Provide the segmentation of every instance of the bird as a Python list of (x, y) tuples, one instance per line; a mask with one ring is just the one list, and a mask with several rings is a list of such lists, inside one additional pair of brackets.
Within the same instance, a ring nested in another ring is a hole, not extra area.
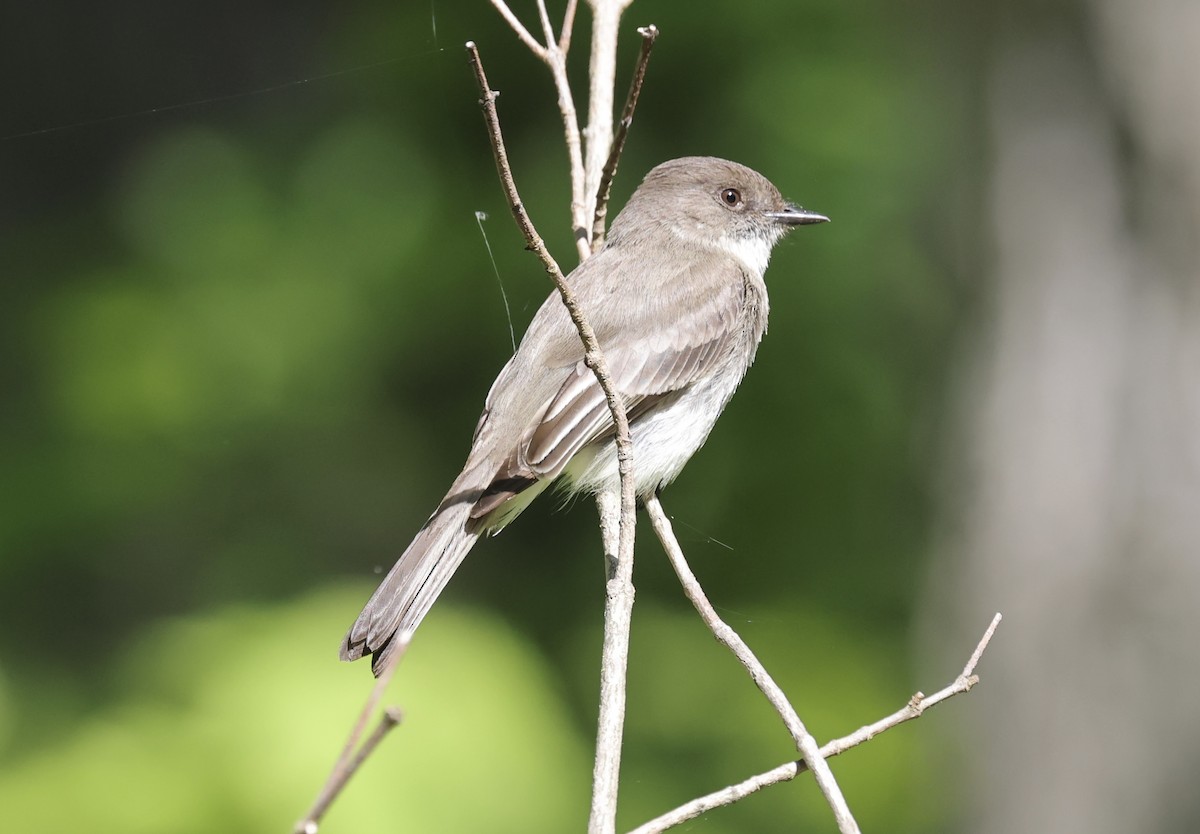
[[(636, 494), (644, 499), (674, 480), (705, 440), (753, 361), (767, 327), (769, 306), (764, 276), (773, 247), (794, 227), (826, 222), (828, 218), (787, 201), (766, 177), (737, 162), (704, 156), (673, 159), (652, 168), (615, 218), (601, 247), (566, 277), (605, 354), (613, 385), (622, 398), (630, 421)], [(584, 360), (584, 347), (556, 291), (539, 308), (516, 350), (491, 385), (461, 473), (366, 604), (342, 641), (339, 657), (350, 662), (371, 655), (373, 673), (380, 674), (397, 648), (409, 639), (480, 536), (498, 533), (553, 483), (570, 495), (619, 491), (614, 424), (603, 392)]]

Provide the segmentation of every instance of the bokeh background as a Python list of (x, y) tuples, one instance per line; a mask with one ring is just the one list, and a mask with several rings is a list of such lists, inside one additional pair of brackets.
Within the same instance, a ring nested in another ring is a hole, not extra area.
[[(975, 691), (833, 763), (865, 831), (1185, 832), (1200, 829), (1197, 635), (1200, 623), (1200, 5), (1170, 0), (687, 3), (639, 0), (626, 15), (617, 99), (623, 96), (642, 23), (663, 30), (615, 192), (618, 206), (657, 161), (688, 154), (723, 155), (752, 165), (833, 224), (799, 231), (777, 250), (770, 273), (773, 322), (756, 365), (705, 448), (664, 498), (695, 568), (725, 616), (758, 651), (821, 740), (844, 734), (953, 679), (994, 610), (1006, 613)], [(488, 385), (511, 351), (502, 286), (518, 336), (549, 287), (505, 213), (461, 44), (476, 39), (493, 80), (521, 193), (560, 261), (570, 265), (566, 164), (550, 79), (485, 2), (8, 4), (0, 15), (0, 356), (0, 810), (14, 831), (290, 831), (320, 786), (371, 680), (365, 667), (339, 665), (335, 649), (347, 624), (458, 470)], [(328, 831), (581, 831), (586, 814), (602, 603), (602, 566), (592, 507), (544, 502), (473, 554), (421, 631), (390, 693), (408, 716), (327, 817)], [(642, 531), (621, 820), (624, 827), (794, 756), (780, 723), (691, 613), (653, 539)], [(817, 791), (804, 779), (704, 817), (690, 831), (833, 830)], [(572, 59), (581, 86), (586, 68), (588, 17), (581, 13)], [(516, 9), (536, 29), (532, 3)]]

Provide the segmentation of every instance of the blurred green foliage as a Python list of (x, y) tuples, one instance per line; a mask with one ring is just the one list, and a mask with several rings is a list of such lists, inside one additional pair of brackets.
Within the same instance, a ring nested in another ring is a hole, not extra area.
[[(155, 61), (131, 65), (116, 39), (100, 44), (94, 78), (76, 70), (72, 111), (30, 111), (56, 125), (138, 110), (120, 102), (91, 114), (88, 85), (141, 90), (162, 75), (161, 103), (198, 100), (185, 58), (213, 63), (208, 97), (271, 87), (271, 79), (316, 79), (265, 93), (6, 140), (9, 194), (2, 252), (0, 461), (0, 806), (21, 831), (99, 830), (160, 832), (285, 830), (310, 804), (370, 683), (365, 669), (336, 664), (336, 642), (371, 590), (372, 567), (389, 565), (456, 473), (488, 385), (510, 350), (501, 294), (473, 212), (480, 210), (519, 334), (549, 288), (506, 215), (459, 44), (476, 39), (496, 88), (520, 188), (542, 232), (568, 265), (565, 159), (550, 83), (485, 3), (348, 5), (338, 13), (255, 18), (232, 6), (187, 7), (199, 43), (148, 38), (141, 46)], [(972, 201), (968, 172), (972, 27), (930, 0), (901, 12), (886, 4), (764, 2), (734, 7), (645, 0), (627, 14), (620, 91), (636, 50), (633, 26), (653, 21), (663, 30), (616, 190), (618, 205), (654, 163), (693, 152), (727, 156), (761, 169), (790, 196), (835, 221), (791, 236), (768, 273), (774, 318), (757, 364), (706, 447), (665, 497), (695, 568), (728, 618), (766, 661), (820, 739), (840, 735), (899, 707), (917, 686), (905, 638), (928, 536), (929, 483), (951, 342), (974, 293), (955, 282)], [(406, 658), (394, 696), (410, 715), (327, 818), (327, 831), (580, 831), (586, 814), (602, 591), (599, 547), (589, 507), (559, 513), (549, 500), (471, 557)], [(628, 824), (790, 758), (786, 734), (744, 675), (691, 616), (651, 538), (642, 531), (622, 818)], [(835, 764), (865, 829), (930, 832), (944, 823), (953, 787), (927, 781), (921, 732), (906, 727)], [(830, 827), (821, 798), (809, 784), (776, 788), (705, 819), (706, 831), (778, 831)], [(573, 60), (582, 80), (588, 31), (582, 21)], [(82, 26), (62, 46), (88, 42)]]
[[(75, 726), (69, 735), (27, 757), (20, 768), (0, 774), (0, 803), (27, 831), (56, 832), (73, 829), (85, 818), (95, 829), (127, 832), (288, 830), (312, 800), (312, 781), (329, 768), (363, 699), (362, 678), (321, 674), (327, 658), (328, 635), (366, 586), (312, 594), (289, 604), (259, 607), (231, 606), (193, 618), (163, 622), (115, 663), (110, 673), (115, 681), (137, 681), (137, 688)], [(389, 831), (397, 818), (418, 830), (509, 831), (568, 829), (578, 806), (587, 802), (589, 756), (554, 689), (549, 668), (504, 626), (474, 614), (445, 616), (429, 648), (406, 669), (407, 684), (398, 688), (411, 721), (356, 780), (328, 818), (330, 827), (356, 831)], [(453, 659), (456, 645), (473, 645), (475, 663), (465, 666)], [(447, 801), (457, 784), (473, 801)]]

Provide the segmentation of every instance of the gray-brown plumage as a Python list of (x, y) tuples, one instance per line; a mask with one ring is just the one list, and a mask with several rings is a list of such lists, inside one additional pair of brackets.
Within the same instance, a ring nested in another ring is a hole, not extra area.
[[(767, 179), (740, 164), (709, 157), (691, 157), (668, 161), (652, 170), (614, 221), (604, 246), (567, 277), (605, 353), (615, 388), (622, 394), (630, 417), (637, 493), (646, 496), (675, 478), (706, 437), (753, 360), (767, 325), (768, 299), (763, 277), (772, 247), (792, 227), (826, 220), (786, 202)], [(342, 660), (353, 660), (372, 653), (376, 673), (386, 660), (396, 633), (414, 631), (480, 534), (501, 530), (556, 478), (572, 493), (619, 489), (611, 416), (599, 385), (584, 365), (582, 342), (556, 292), (538, 310), (519, 347), (491, 387), (464, 468), (439, 506), (380, 585), (348, 633), (341, 649)]]

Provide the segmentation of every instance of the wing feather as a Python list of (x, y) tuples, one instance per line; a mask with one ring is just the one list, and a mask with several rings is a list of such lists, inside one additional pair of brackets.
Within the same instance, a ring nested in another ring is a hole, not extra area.
[[(614, 386), (622, 394), (631, 422), (711, 374), (746, 336), (749, 284), (741, 265), (731, 260), (725, 272), (713, 272), (711, 260), (699, 265), (710, 272), (705, 282), (661, 281), (656, 292), (650, 290), (632, 307), (595, 306), (588, 315), (606, 356)], [(613, 422), (602, 390), (584, 361), (578, 338), (553, 296), (537, 314), (548, 319), (562, 317), (564, 327), (540, 347), (540, 370), (524, 369), (516, 356), (505, 368), (489, 395), (476, 437), (484, 433), (501, 387), (514, 385), (518, 374), (537, 374), (525, 381), (547, 392), (545, 404), (524, 430), (508, 458), (500, 463), (491, 482), (472, 509), (471, 518), (498, 517), (510, 500), (535, 483), (557, 477), (579, 450), (614, 433)], [(578, 269), (583, 274), (600, 259), (599, 254)], [(694, 263), (679, 262), (680, 270), (698, 268)], [(588, 277), (579, 275), (580, 286), (587, 286)], [(552, 379), (562, 380), (555, 389)]]
[[(642, 412), (649, 403), (692, 384), (703, 377), (726, 356), (741, 333), (739, 313), (743, 303), (743, 288), (735, 283), (717, 296), (700, 300), (671, 331), (647, 334), (639, 339), (604, 347), (615, 389), (622, 394), (629, 412)], [(613, 424), (604, 395), (592, 373), (580, 359), (548, 406), (520, 450), (524, 465), (539, 477), (555, 477), (579, 449), (613, 432)]]

